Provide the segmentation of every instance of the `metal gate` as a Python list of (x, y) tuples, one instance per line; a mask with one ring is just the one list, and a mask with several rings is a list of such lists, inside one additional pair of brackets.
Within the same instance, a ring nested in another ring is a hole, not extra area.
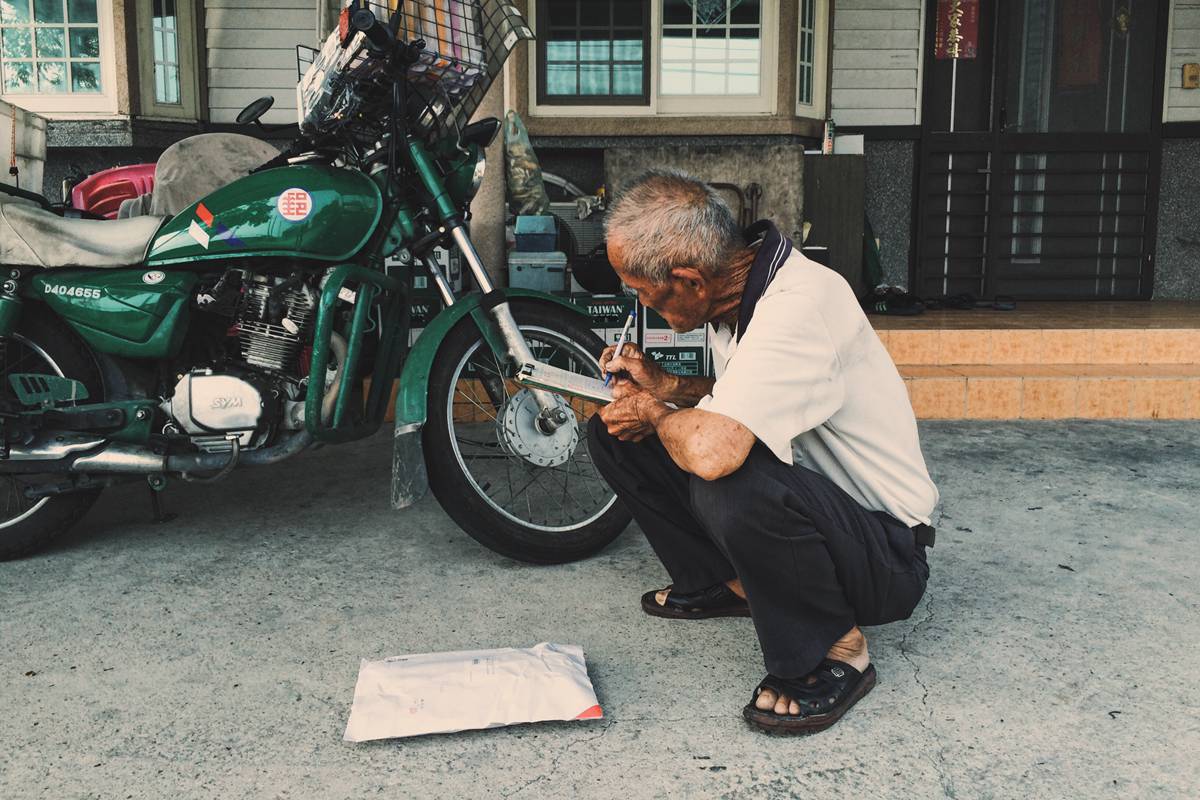
[[(1130, 299), (1150, 296), (1156, 221), (1166, 11), (1152, 0), (980, 0), (978, 46), (975, 59), (937, 59), (928, 44), (917, 210), (916, 278), (919, 294), (925, 297), (969, 293), (982, 298), (1005, 294), (1026, 299)], [(931, 0), (930, 31), (936, 30), (939, 0)]]

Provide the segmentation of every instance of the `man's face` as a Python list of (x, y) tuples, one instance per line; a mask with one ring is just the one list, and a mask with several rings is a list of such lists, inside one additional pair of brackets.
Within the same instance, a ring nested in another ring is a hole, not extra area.
[(693, 330), (708, 322), (712, 303), (712, 286), (706, 275), (693, 267), (678, 267), (673, 269), (671, 278), (665, 284), (655, 284), (643, 279), (632, 276), (627, 272), (623, 253), (618, 240), (610, 240), (608, 247), (609, 261), (626, 286), (635, 291), (641, 303), (659, 313), (675, 332), (685, 332)]

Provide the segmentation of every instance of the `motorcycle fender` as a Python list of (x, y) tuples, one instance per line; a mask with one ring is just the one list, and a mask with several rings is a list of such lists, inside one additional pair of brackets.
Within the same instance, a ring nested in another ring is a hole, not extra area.
[[(479, 306), (482, 295), (473, 292), (442, 311), (430, 321), (410, 350), (401, 373), (395, 408), (396, 429), (414, 426), (420, 428), (426, 420), (429, 377), (436, 357), (443, 341), (453, 327), (468, 314), (475, 316), (480, 325), (486, 325), (485, 338), (492, 340), (491, 325)], [(585, 311), (565, 298), (537, 291), (521, 289), (505, 289), (505, 295), (512, 303), (549, 303), (563, 306), (585, 317)], [(500, 343), (494, 342), (492, 350)]]
[[(394, 508), (401, 509), (411, 506), (423, 497), (429, 485), (421, 443), (422, 429), (426, 421), (429, 380), (432, 368), (445, 337), (465, 316), (472, 315), (483, 330), (484, 336), (494, 349), (502, 346), (488, 319), (479, 306), (481, 294), (468, 295), (438, 314), (423, 331), (409, 352), (400, 376), (400, 385), (396, 399), (391, 502)], [(509, 301), (559, 304), (583, 315), (582, 309), (563, 298), (530, 290), (510, 289), (505, 292)]]

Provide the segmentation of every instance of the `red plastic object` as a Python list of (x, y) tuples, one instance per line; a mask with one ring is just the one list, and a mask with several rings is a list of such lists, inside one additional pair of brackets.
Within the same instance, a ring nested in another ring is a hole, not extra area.
[(71, 197), (74, 208), (91, 212), (110, 219), (116, 218), (120, 205), (124, 200), (134, 198), (152, 191), (154, 186), (155, 163), (114, 167), (91, 175), (72, 189)]

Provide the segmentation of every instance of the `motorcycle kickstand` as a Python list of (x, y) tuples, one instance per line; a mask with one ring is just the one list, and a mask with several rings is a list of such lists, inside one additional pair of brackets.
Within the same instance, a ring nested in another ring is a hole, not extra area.
[(152, 522), (159, 524), (171, 522), (177, 518), (179, 514), (169, 513), (164, 513), (159, 495), (166, 488), (166, 478), (160, 475), (152, 475), (147, 478), (150, 495), (152, 510)]

